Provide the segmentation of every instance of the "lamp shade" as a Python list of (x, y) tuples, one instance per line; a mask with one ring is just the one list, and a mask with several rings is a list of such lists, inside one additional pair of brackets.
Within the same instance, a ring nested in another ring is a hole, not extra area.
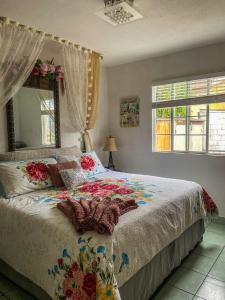
[(103, 149), (103, 151), (107, 151), (114, 152), (118, 150), (117, 148), (116, 141), (115, 137), (110, 136), (108, 137), (107, 137), (105, 141), (105, 145)]

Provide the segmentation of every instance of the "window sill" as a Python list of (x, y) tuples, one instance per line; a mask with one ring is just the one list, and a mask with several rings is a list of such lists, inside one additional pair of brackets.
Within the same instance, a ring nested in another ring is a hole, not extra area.
[(176, 154), (180, 155), (184, 154), (189, 155), (197, 155), (213, 157), (225, 157), (225, 153), (217, 154), (209, 153), (199, 152), (195, 152), (179, 151), (161, 151), (163, 152), (157, 151), (152, 151), (153, 154)]

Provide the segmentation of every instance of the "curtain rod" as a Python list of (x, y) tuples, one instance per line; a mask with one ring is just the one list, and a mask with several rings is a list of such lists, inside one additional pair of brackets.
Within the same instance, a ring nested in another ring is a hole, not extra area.
[(44, 33), (45, 37), (49, 39), (59, 43), (73, 46), (83, 51), (86, 51), (90, 53), (94, 52), (94, 53), (98, 54), (101, 59), (103, 59), (103, 55), (97, 52), (82, 46), (73, 42), (54, 35), (52, 34), (46, 33), (42, 31), (34, 29), (33, 27), (30, 27), (26, 25), (18, 23), (18, 22), (8, 19), (10, 18), (0, 16), (0, 21), (1, 23), (10, 24), (23, 28), (27, 28), (28, 30), (33, 31), (37, 33)]

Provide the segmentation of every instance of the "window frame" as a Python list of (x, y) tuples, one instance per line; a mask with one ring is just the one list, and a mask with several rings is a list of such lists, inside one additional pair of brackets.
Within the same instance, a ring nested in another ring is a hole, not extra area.
[[(42, 102), (41, 104), (42, 99), (40, 102), (41, 113), (40, 114), (41, 117), (43, 116), (49, 116), (49, 112), (53, 113), (55, 117), (55, 103), (54, 97), (53, 99), (44, 99), (50, 101), (52, 100), (54, 105), (53, 104), (53, 108), (47, 109), (42, 109)], [(56, 135), (54, 135), (54, 143), (46, 144), (43, 143), (43, 134), (42, 121), (42, 117), (41, 119), (41, 123), (42, 135), (42, 145), (46, 147), (51, 147), (55, 145), (56, 141)], [(49, 139), (52, 139), (52, 135), (51, 133), (51, 138)], [(55, 118), (54, 119), (54, 124), (55, 122)], [(55, 129), (54, 130), (55, 132)]]
[[(215, 73), (186, 77), (182, 77), (169, 80), (159, 81), (153, 81), (151, 89), (152, 93), (152, 105), (151, 109), (152, 113), (152, 153), (166, 154), (170, 153), (181, 154), (197, 154), (213, 156), (225, 156), (225, 150), (216, 152), (209, 152), (209, 128), (210, 114), (210, 110), (209, 105), (215, 103), (225, 103), (225, 93), (216, 95), (209, 95), (198, 97), (192, 98), (188, 98), (176, 100), (172, 99), (168, 101), (166, 100), (157, 102), (153, 100), (156, 99), (154, 92), (154, 87), (162, 85), (171, 84), (187, 81), (215, 78), (216, 77), (225, 77), (225, 72), (218, 72), (220, 73)], [(205, 151), (190, 151), (189, 148), (190, 135), (189, 133), (190, 111), (190, 105), (200, 105), (205, 103), (206, 107), (206, 133), (202, 135), (206, 137)], [(156, 114), (157, 108), (171, 108), (170, 119), (171, 124), (170, 133), (170, 137), (171, 151), (156, 151), (156, 138), (157, 134), (155, 133), (156, 129)], [(186, 107), (186, 128), (184, 136), (186, 137), (185, 150), (174, 150), (174, 112), (174, 108), (181, 106)]]

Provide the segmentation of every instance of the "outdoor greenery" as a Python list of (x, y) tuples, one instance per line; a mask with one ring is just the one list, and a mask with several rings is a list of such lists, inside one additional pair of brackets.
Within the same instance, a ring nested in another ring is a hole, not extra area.
[[(159, 108), (155, 111), (157, 111), (157, 118), (170, 118), (171, 114), (171, 108)], [(180, 107), (175, 107), (174, 110), (174, 117), (176, 118), (180, 117), (178, 118), (185, 118), (186, 116), (186, 107), (184, 106)]]

